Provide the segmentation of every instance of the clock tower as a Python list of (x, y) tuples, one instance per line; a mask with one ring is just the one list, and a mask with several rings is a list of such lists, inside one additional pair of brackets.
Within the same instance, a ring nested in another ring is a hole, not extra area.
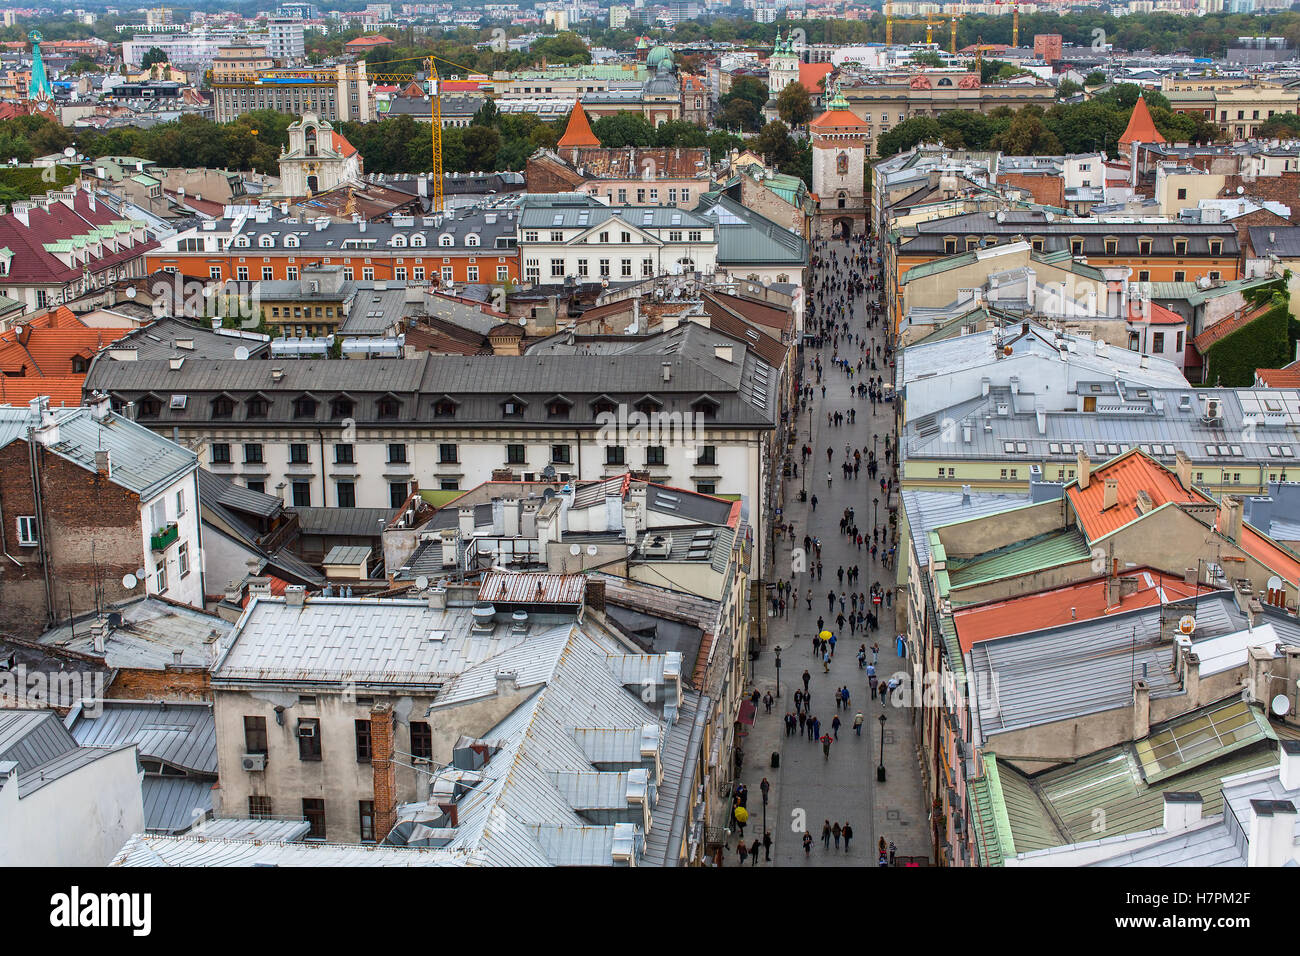
[(825, 112), (810, 123), (813, 155), (813, 191), (818, 205), (817, 231), (820, 236), (829, 237), (863, 233), (867, 228), (866, 169), (868, 127), (850, 108), (837, 83), (836, 91)]

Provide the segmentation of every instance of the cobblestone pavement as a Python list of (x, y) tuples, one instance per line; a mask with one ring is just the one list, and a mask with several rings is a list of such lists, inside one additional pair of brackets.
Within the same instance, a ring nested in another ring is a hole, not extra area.
[[(762, 834), (763, 812), (759, 783), (766, 777), (771, 787), (765, 822), (773, 838), (772, 861), (757, 865), (810, 866), (876, 866), (876, 843), (881, 837), (894, 843), (900, 856), (929, 857), (931, 848), (911, 711), (870, 699), (865, 671), (859, 668), (855, 655), (861, 643), (881, 645), (876, 674), (884, 679), (907, 668), (895, 652), (893, 608), (881, 607), (879, 631), (840, 634), (828, 609), (827, 591), (842, 591), (835, 569), (858, 564), (862, 573), (855, 590), (867, 593), (874, 581), (891, 590), (895, 574), (871, 559), (868, 540), (861, 551), (838, 531), (844, 509), (851, 506), (865, 538), (873, 525), (872, 498), (879, 498), (877, 523), (888, 528), (886, 501), (877, 481), (868, 480), (865, 458), (858, 478), (845, 481), (840, 470), (846, 444), (860, 449), (877, 435), (876, 451), (883, 468), (884, 437), (894, 426), (894, 406), (857, 397), (851, 390), (869, 371), (851, 377), (831, 365), (833, 346), (805, 349), (806, 363), (820, 355), (824, 370), (825, 399), (812, 369), (805, 371), (805, 381), (815, 385), (812, 411), (799, 417), (796, 450), (807, 441), (815, 451), (798, 478), (787, 479), (783, 520), (795, 522), (797, 542), (780, 540), (772, 562), (777, 574), (790, 574), (792, 547), (801, 547), (804, 533), (820, 539), (823, 576), (818, 582), (813, 573), (794, 573), (797, 601), (785, 616), (763, 618), (764, 649), (755, 665), (754, 684), (761, 692), (777, 689), (774, 647), (781, 646), (780, 695), (769, 716), (762, 705), (743, 745), (747, 757), (740, 780), (749, 787), (747, 842)], [(848, 686), (852, 705), (838, 713), (843, 725), (827, 759), (821, 745), (806, 735), (786, 736), (781, 717), (794, 708), (793, 695), (807, 670), (813, 710), (825, 734), (836, 714), (834, 689)], [(826, 674), (811, 645), (820, 614), (837, 637), (837, 652)], [(854, 835), (851, 846), (825, 849), (821, 837), (824, 821), (852, 824)], [(864, 299), (854, 302), (851, 331), (868, 333), (871, 348), (884, 341), (881, 327), (867, 329)], [(826, 414), (856, 409), (855, 425), (827, 426)], [(877, 767), (881, 760), (882, 713), (886, 782), (877, 782)], [(833, 449), (832, 480), (827, 488), (826, 449)], [(855, 713), (865, 715), (860, 737), (851, 729)], [(802, 845), (803, 827), (815, 838), (808, 855)], [(821, 255), (837, 249), (843, 260), (844, 243), (836, 240)], [(797, 493), (806, 483), (810, 501), (800, 504)], [(856, 346), (850, 351), (841, 338), (841, 355), (860, 355)], [(727, 866), (737, 863), (733, 836)], [(773, 752), (780, 754), (780, 768), (769, 765)], [(804, 596), (809, 587), (814, 591), (811, 611)], [(893, 380), (886, 362), (877, 373)], [(815, 513), (810, 502), (814, 493), (818, 499)]]

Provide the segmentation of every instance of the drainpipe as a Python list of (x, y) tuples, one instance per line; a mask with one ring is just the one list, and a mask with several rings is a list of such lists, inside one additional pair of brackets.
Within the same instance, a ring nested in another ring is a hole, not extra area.
[(49, 565), (49, 556), (38, 460), (38, 444), (35, 434), (35, 429), (29, 427), (27, 436), (28, 440), (30, 471), (34, 502), (34, 509), (37, 522), (38, 554), (41, 563), (45, 594), (47, 629), (54, 626), (56, 622), (52, 584)]

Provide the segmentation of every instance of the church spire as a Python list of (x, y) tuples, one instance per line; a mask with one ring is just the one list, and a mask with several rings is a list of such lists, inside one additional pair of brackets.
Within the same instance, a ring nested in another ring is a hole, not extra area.
[(43, 38), (40, 33), (34, 31), (29, 36), (32, 46), (32, 66), (28, 92), (28, 98), (32, 100), (48, 100), (52, 98), (52, 86), (47, 75), (40, 48)]

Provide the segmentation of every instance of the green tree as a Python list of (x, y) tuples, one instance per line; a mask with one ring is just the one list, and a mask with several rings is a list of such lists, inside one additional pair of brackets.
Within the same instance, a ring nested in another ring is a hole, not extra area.
[(650, 146), (654, 143), (655, 129), (642, 114), (628, 111), (622, 111), (611, 116), (602, 117), (593, 124), (593, 131), (604, 147), (611, 148), (622, 148), (630, 146)]
[(707, 144), (710, 150), (710, 158), (713, 163), (721, 162), (733, 149), (741, 149), (745, 146), (742, 138), (726, 131), (721, 129), (716, 129), (707, 135)]
[(1257, 137), (1264, 139), (1300, 139), (1300, 115), (1289, 113), (1279, 113), (1270, 118), (1257, 129)]
[(463, 139), (465, 148), (467, 171), (493, 171), (497, 169), (497, 155), (500, 148), (500, 134), (493, 127), (471, 126), (463, 130)]
[(534, 63), (540, 63), (544, 60), (549, 64), (561, 63), (567, 65), (590, 64), (591, 56), (583, 39), (574, 32), (565, 32), (552, 37), (541, 38), (533, 43), (529, 51)]
[(168, 56), (160, 47), (151, 47), (144, 55), (141, 65), (143, 69), (148, 69), (156, 64), (161, 63), (165, 64), (169, 62)]
[(727, 104), (736, 99), (743, 99), (749, 102), (755, 107), (757, 112), (761, 113), (769, 98), (769, 91), (765, 83), (755, 77), (747, 76), (736, 77), (733, 82), (730, 91), (718, 101), (720, 108), (724, 108)]
[(768, 163), (778, 167), (793, 160), (795, 155), (795, 145), (790, 137), (790, 129), (781, 121), (773, 121), (764, 126), (757, 136), (747, 142), (747, 147), (758, 154), (765, 157)]
[(1041, 116), (1026, 108), (1020, 111), (1007, 129), (995, 135), (990, 142), (991, 147), (1009, 155), (1020, 156), (1045, 155), (1059, 154), (1062, 150), (1061, 143), (1045, 124)]
[(741, 98), (735, 98), (724, 104), (720, 103), (720, 107), (715, 117), (715, 122), (718, 127), (731, 131), (753, 132), (759, 128), (762, 120), (761, 110), (755, 107), (753, 103), (747, 99)]
[(497, 126), (497, 118), (499, 114), (494, 100), (488, 96), (480, 108), (475, 114), (471, 122), (473, 125), (484, 126)]
[(943, 129), (936, 117), (922, 116), (906, 120), (881, 135), (877, 141), (877, 150), (882, 159), (910, 149), (922, 142), (939, 142), (943, 140)]
[(915, 53), (911, 58), (911, 63), (919, 65), (940, 68), (944, 66), (945, 62), (939, 54), (933, 51), (926, 50)]
[(810, 121), (812, 117), (812, 107), (810, 95), (801, 83), (794, 82), (787, 85), (777, 97), (777, 108), (780, 118), (790, 127), (802, 126)]
[(1087, 74), (1083, 82), (1084, 87), (1093, 87), (1102, 85), (1107, 82), (1107, 77), (1104, 71), (1100, 70), (1093, 70)]
[(1083, 88), (1081, 85), (1067, 78), (1060, 81), (1057, 87), (1057, 96), (1061, 99), (1068, 99), (1082, 92)]

